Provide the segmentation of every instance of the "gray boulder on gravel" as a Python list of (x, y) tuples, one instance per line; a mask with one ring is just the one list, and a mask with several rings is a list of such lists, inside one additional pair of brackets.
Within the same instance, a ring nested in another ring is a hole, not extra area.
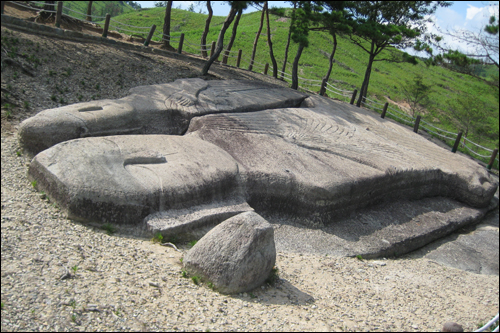
[(215, 227), (196, 243), (194, 247), (188, 251), (183, 260), (183, 264), (187, 272), (192, 276), (199, 275), (203, 280), (211, 282), (218, 291), (225, 294), (231, 294), (249, 291), (263, 284), (268, 277), (276, 261), (276, 255), (273, 226), (255, 212), (245, 212), (228, 219)]

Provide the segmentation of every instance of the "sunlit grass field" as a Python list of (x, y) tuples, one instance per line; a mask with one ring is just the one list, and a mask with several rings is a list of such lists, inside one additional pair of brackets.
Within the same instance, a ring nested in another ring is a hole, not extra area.
[[(468, 93), (474, 96), (487, 112), (488, 116), (486, 121), (491, 129), (485, 134), (470, 133), (468, 139), (491, 149), (498, 148), (499, 142), (498, 133), (499, 123), (498, 90), (491, 87), (484, 80), (469, 75), (456, 73), (441, 67), (427, 67), (421, 60), (417, 65), (376, 61), (373, 66), (368, 93), (370, 99), (385, 103), (388, 98), (397, 102), (405, 102), (400, 87), (407, 81), (411, 81), (417, 73), (424, 76), (424, 83), (433, 87), (429, 95), (431, 102), (422, 116), (425, 121), (445, 130), (455, 133), (459, 132), (459, 125), (453, 118), (449, 110), (450, 105), (460, 94)], [(361, 86), (369, 55), (360, 48), (349, 42), (348, 38), (340, 36), (332, 72), (329, 83), (341, 89), (350, 90), (357, 89)], [(321, 80), (328, 70), (328, 58), (333, 46), (332, 38), (328, 33), (312, 31), (309, 36), (309, 47), (305, 49), (299, 63), (299, 77), (311, 79)], [(185, 33), (184, 52), (200, 54), (200, 40), (208, 15), (172, 8), (171, 27), (171, 36), (178, 37), (181, 33)], [(253, 44), (260, 22), (260, 11), (242, 15), (237, 31), (236, 38), (228, 64), (235, 66), (237, 51), (242, 50), (241, 68), (248, 68)], [(145, 10), (129, 12), (112, 18), (120, 23), (141, 27), (157, 26), (154, 40), (159, 41), (159, 34), (162, 30), (165, 8), (151, 8)], [(290, 20), (270, 14), (270, 22), (273, 47), (279, 70), (282, 68)], [(272, 75), (272, 66), (267, 43), (267, 31), (265, 23), (259, 38), (255, 60), (261, 64), (270, 63), (270, 68), (268, 74)], [(216, 41), (225, 17), (214, 16), (211, 22), (210, 31), (207, 37), (207, 44)], [(298, 44), (291, 42), (288, 57), (286, 72), (290, 73)], [(310, 82), (302, 80), (299, 85), (316, 92), (320, 88), (308, 86)], [(232, 26), (226, 31), (225, 44), (229, 41), (232, 31)], [(148, 31), (130, 27), (123, 28), (136, 31), (144, 31), (142, 37), (146, 36)], [(262, 65), (256, 64), (253, 70), (260, 72), (264, 70)], [(178, 39), (172, 39), (172, 47), (178, 47)], [(388, 57), (388, 51), (383, 51), (379, 58)], [(479, 148), (478, 152), (483, 155), (491, 154)], [(469, 153), (465, 148), (460, 147), (461, 151)], [(128, 34), (139, 34), (130, 32), (122, 31)], [(447, 144), (454, 144), (448, 139)], [(482, 161), (489, 162), (486, 157)], [(494, 167), (498, 168), (497, 162)]]

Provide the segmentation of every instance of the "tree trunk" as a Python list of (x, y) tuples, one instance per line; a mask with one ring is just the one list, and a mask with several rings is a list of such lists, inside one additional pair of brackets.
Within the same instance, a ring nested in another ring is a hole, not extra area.
[(271, 37), (270, 25), (269, 16), (269, 12), (268, 1), (266, 1), (265, 4), (266, 17), (267, 25), (267, 33), (268, 43), (270, 54), (271, 59), (273, 66), (273, 77), (276, 78), (278, 73), (277, 63), (274, 55), (272, 42)]
[(217, 59), (221, 52), (223, 48), (224, 35), (226, 31), (234, 19), (236, 14), (237, 10), (235, 7), (231, 7), (231, 9), (226, 19), (223, 24), (223, 26), (219, 34), (216, 49), (214, 53), (206, 63), (203, 68), (201, 74), (201, 75), (205, 75), (207, 74), (209, 69), (213, 62)]
[(55, 20), (55, 13), (47, 12), (48, 11), (54, 11), (56, 10), (55, 1), (45, 1), (45, 3), (42, 10), (39, 15), (45, 20), (52, 16), (53, 16)]
[(93, 1), (89, 1), (87, 8), (87, 13), (86, 20), (88, 21), (92, 21), (91, 15), (92, 9), (92, 5)]
[(264, 17), (265, 11), (266, 10), (262, 9), (260, 24), (256, 37), (254, 41), (252, 53), (251, 60), (248, 70), (252, 70), (253, 66), (253, 62), (255, 58), (255, 55), (258, 41), (262, 30)]
[(329, 68), (325, 77), (326, 81), (328, 81), (331, 74), (332, 68), (333, 68), (334, 56), (336, 52), (337, 44), (337, 40), (336, 35), (337, 34), (333, 33), (333, 49), (329, 59)]
[(365, 75), (363, 83), (360, 92), (359, 99), (357, 103), (358, 108), (362, 104), (360, 103), (364, 103), (366, 99), (369, 82), (374, 56), (370, 55), (369, 63), (365, 72)]
[(359, 98), (357, 104), (358, 107), (360, 107), (362, 102), (364, 103), (365, 99), (366, 99), (369, 82), (370, 77), (371, 73), (372, 65), (376, 56), (374, 52), (374, 42), (372, 41), (371, 47), (371, 51), (369, 55), (369, 61), (366, 69), (363, 83), (361, 87), (360, 92)]
[(209, 30), (209, 26), (213, 15), (213, 11), (211, 6), (210, 1), (207, 1), (207, 7), (209, 14), (207, 19), (206, 20), (205, 24), (205, 28), (201, 38), (202, 56), (206, 58), (208, 56), (206, 50), (206, 38), (208, 34)]
[(298, 65), (301, 54), (304, 48), (304, 45), (300, 43), (299, 44), (296, 56), (293, 63), (292, 74), (292, 83), (291, 88), (297, 90), (298, 88), (298, 73), (297, 75), (298, 69)]
[[(293, 24), (293, 20), (291, 20), (291, 21), (288, 34), (287, 43), (286, 45), (284, 59), (282, 69), (281, 80), (285, 79), (284, 78), (284, 73), (286, 69), (287, 60), (289, 47), (290, 43), (291, 35), (291, 28)], [(297, 4), (294, 0), (294, 6), (293, 11), (295, 11)], [(293, 18), (293, 14), (292, 12), (292, 16)]]
[(223, 58), (223, 63), (226, 64), (227, 62), (228, 56), (229, 54), (235, 39), (237, 33), (237, 29), (242, 13), (243, 9), (240, 9), (238, 12), (234, 22), (232, 31), (232, 35), (226, 50), (225, 54)]
[[(337, 40), (335, 32), (332, 32), (333, 42), (333, 49), (329, 59), (329, 68), (325, 77), (324, 78), (327, 83), (328, 81), (333, 67), (334, 57), (336, 51), (337, 45)], [(320, 95), (322, 95), (325, 93), (326, 87), (321, 86)]]
[[(167, 1), (163, 30), (163, 35), (167, 35), (162, 37), (164, 38), (163, 39), (164, 43), (161, 48), (173, 49), (172, 48), (170, 44), (170, 30), (171, 16), (171, 10), (173, 1)], [(165, 36), (169, 36), (169, 37), (167, 37)]]

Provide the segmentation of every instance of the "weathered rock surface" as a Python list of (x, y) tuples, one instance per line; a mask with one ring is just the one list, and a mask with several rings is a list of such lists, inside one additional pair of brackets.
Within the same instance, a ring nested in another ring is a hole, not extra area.
[(441, 196), (453, 198), (475, 207), (487, 207), (498, 185), (485, 170), (473, 162), (436, 146), (409, 130), (388, 120), (377, 117), (365, 110), (316, 96), (310, 96), (301, 108), (274, 109), (250, 113), (208, 115), (193, 119), (186, 136), (194, 136), (213, 143), (229, 153), (239, 163), (241, 178), (245, 180), (250, 205), (258, 210), (278, 210), (309, 217), (313, 214), (318, 217), (317, 222), (335, 221), (339, 217), (357, 209), (385, 201)]
[(117, 223), (140, 223), (146, 216), (157, 212), (186, 209), (200, 205), (230, 201), (244, 202), (238, 184), (238, 165), (228, 154), (212, 144), (196, 138), (161, 135), (129, 135), (98, 138), (77, 139), (59, 144), (38, 154), (33, 160), (29, 169), (29, 176), (37, 181), (37, 186), (43, 189), (65, 209), (71, 218)]
[[(275, 226), (275, 239), (278, 252), (317, 253), (324, 255), (347, 256), (361, 255), (366, 259), (381, 257), (397, 257), (410, 252), (418, 257), (425, 257), (445, 264), (456, 263), (453, 267), (462, 268), (467, 266), (468, 270), (480, 273), (491, 272), (494, 268), (498, 269), (498, 233), (491, 230), (464, 236), (468, 248), (462, 248), (465, 242), (450, 235), (466, 226), (473, 226), (482, 220), (487, 212), (495, 207), (496, 203), (494, 199), (490, 208), (473, 208), (450, 198), (440, 197), (433, 197), (410, 201), (399, 200), (361, 209), (330, 224), (317, 228), (303, 228), (310, 223), (304, 218), (294, 218), (264, 214), (263, 217)], [(432, 241), (445, 243), (438, 252), (433, 251), (426, 255), (429, 250), (434, 248)]]
[(276, 261), (276, 254), (273, 227), (257, 213), (251, 212), (246, 212), (235, 216), (223, 222), (214, 228), (203, 237), (196, 244), (184, 257), (183, 264), (187, 272), (192, 275), (199, 275), (204, 279), (211, 282), (218, 291), (225, 294), (232, 294), (251, 290), (261, 285), (268, 277)]
[(58, 143), (75, 138), (129, 134), (166, 134), (179, 135), (185, 132), (191, 119), (201, 115), (225, 112), (248, 112), (268, 109), (298, 106), (308, 95), (289, 89), (285, 89), (271, 84), (255, 81), (233, 80), (217, 81), (219, 80), (206, 81), (197, 79), (180, 79), (171, 83), (136, 87), (129, 90), (129, 96), (116, 100), (102, 100), (80, 103), (43, 111), (21, 123), (19, 130), (20, 141), (26, 150), (35, 154)]
[[(95, 128), (126, 128), (138, 124), (149, 133), (176, 126), (171, 116), (178, 114), (190, 125), (184, 136), (155, 135), (135, 135), (82, 138), (61, 143), (43, 151), (34, 158), (29, 170), (30, 177), (75, 218), (115, 223), (143, 224), (149, 231), (170, 234), (184, 232), (209, 224), (213, 224), (244, 211), (286, 214), (302, 220), (305, 227), (320, 227), (333, 224), (352, 212), (384, 202), (420, 199), (439, 196), (456, 200), (478, 209), (487, 209), (499, 183), (476, 163), (439, 147), (400, 125), (374, 115), (366, 110), (317, 96), (308, 97), (289, 89), (237, 81), (221, 82), (184, 79), (167, 85), (134, 88), (131, 96), (113, 102), (124, 106), (125, 114), (113, 106), (105, 112), (89, 111), (93, 106), (83, 107), (83, 114), (97, 112), (95, 121), (85, 120)], [(445, 234), (477, 218), (476, 210), (471, 209), (467, 218), (454, 219), (451, 215), (443, 219), (441, 224), (431, 223), (424, 228), (418, 223), (381, 230), (391, 245), (387, 247), (381, 243), (375, 249), (365, 248), (367, 253), (397, 252), (401, 249), (414, 249), (433, 239), (429, 234)], [(54, 119), (59, 111), (73, 119), (72, 113), (82, 111), (81, 104), (49, 111), (48, 128), (57, 132), (59, 125)], [(126, 121), (128, 111), (141, 117)], [(301, 101), (299, 107), (277, 108), (281, 105), (297, 105)], [(410, 246), (399, 246), (400, 242), (414, 244)], [(93, 134), (111, 134), (92, 130)], [(22, 127), (27, 129), (30, 122), (26, 121)]]
[(167, 238), (173, 236), (187, 238), (197, 238), (196, 236), (190, 237), (199, 227), (209, 227), (241, 213), (254, 210), (240, 197), (237, 197), (231, 201), (216, 202), (208, 204), (181, 209), (162, 211), (147, 216), (144, 220), (146, 229), (152, 234), (160, 233)]

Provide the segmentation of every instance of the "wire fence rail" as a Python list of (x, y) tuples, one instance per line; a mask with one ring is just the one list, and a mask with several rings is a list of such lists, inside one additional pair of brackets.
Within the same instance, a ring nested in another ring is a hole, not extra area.
[[(428, 133), (448, 143), (454, 142), (452, 153), (457, 151), (458, 147), (463, 147), (462, 151), (483, 160), (490, 158), (487, 168), (491, 169), (495, 163), (498, 170), (499, 157), (497, 157), (498, 149), (491, 149), (480, 145), (465, 137), (461, 140), (462, 132), (454, 133), (437, 127), (421, 118), (421, 116), (414, 117), (410, 109), (400, 105), (394, 106), (371, 99), (365, 96), (362, 100), (358, 100), (357, 105), (369, 108), (381, 113), (381, 117), (389, 116), (397, 122), (414, 127), (414, 132), (418, 133), (420, 127)], [(158, 32), (154, 34), (156, 26), (144, 27), (131, 25), (115, 20), (108, 13), (105, 17), (82, 13), (64, 6), (60, 0), (57, 4), (57, 10), (43, 10), (50, 13), (56, 13), (56, 27), (60, 26), (62, 16), (66, 16), (80, 21), (84, 20), (69, 14), (70, 12), (81, 15), (90, 21), (94, 18), (105, 20), (102, 37), (107, 37), (109, 26), (120, 32), (126, 32), (141, 36), (146, 35), (144, 46), (148, 46), (153, 36), (165, 44), (173, 42), (177, 44), (177, 52), (181, 53), (184, 45), (195, 52), (190, 54), (205, 54), (212, 56), (215, 50), (215, 42), (203, 45), (186, 40), (183, 33), (178, 36), (171, 36)], [(298, 88), (313, 93), (318, 93), (324, 96), (327, 91), (332, 97), (347, 102), (350, 98), (350, 104), (353, 104), (357, 93), (357, 88), (352, 91), (341, 89), (333, 85), (326, 80), (312, 79), (297, 76)], [(268, 75), (269, 65), (257, 61), (246, 55), (242, 57), (242, 49), (238, 50), (223, 50), (219, 57), (223, 57), (221, 63), (226, 64), (229, 58), (236, 59), (236, 67), (241, 67), (241, 60), (248, 64), (248, 68), (252, 70), (256, 69)], [(45, 6), (45, 3), (36, 1), (8, 1), (22, 7), (33, 9), (32, 4), (41, 7)], [(292, 74), (277, 70), (278, 74), (284, 82), (292, 82), (293, 78)], [(311, 91), (319, 88), (319, 92)], [(61, 12), (66, 9), (66, 15)], [(139, 29), (141, 30), (131, 30), (127, 28)], [(2, 14), (4, 2), (2, 2)]]
[[(483, 332), (489, 329), (490, 329), (491, 332), (499, 332), (499, 328), (498, 324), (499, 318), (499, 313), (497, 313), (497, 315), (487, 323), (483, 326), (474, 332)], [(491, 330), (490, 328), (493, 327), (494, 324), (498, 325), (495, 328)]]

